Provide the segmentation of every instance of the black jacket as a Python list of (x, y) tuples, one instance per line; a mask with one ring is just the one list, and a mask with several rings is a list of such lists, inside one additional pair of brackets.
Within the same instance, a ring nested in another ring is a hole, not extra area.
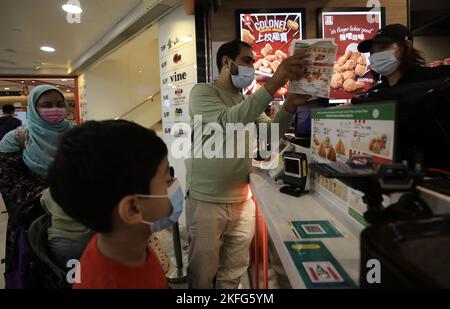
[(10, 116), (2, 116), (4, 117), (0, 117), (0, 140), (2, 139), (5, 134), (13, 130), (22, 125), (21, 121), (18, 119), (14, 117)]

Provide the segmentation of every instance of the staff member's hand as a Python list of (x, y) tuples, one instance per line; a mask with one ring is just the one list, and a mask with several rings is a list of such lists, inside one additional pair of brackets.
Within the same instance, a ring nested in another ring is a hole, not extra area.
[(294, 114), (296, 111), (298, 106), (300, 106), (305, 105), (306, 101), (311, 98), (311, 95), (300, 94), (288, 93), (288, 96), (286, 100), (283, 105), (284, 109), (289, 113)]
[(310, 55), (308, 54), (296, 54), (283, 60), (272, 77), (264, 87), (268, 90), (269, 93), (273, 96), (276, 91), (280, 88), (284, 86), (289, 80), (297, 80), (301, 78), (304, 74), (304, 67), (307, 62), (305, 59)]

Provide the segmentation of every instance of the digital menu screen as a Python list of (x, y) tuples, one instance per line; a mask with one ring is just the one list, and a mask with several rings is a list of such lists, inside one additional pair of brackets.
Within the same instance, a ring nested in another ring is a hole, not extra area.
[(357, 47), (361, 41), (372, 38), (376, 33), (384, 24), (384, 8), (370, 9), (372, 8), (328, 8), (319, 10), (319, 35), (323, 38), (333, 38), (338, 46), (336, 61), (331, 82), (330, 103), (340, 104), (349, 102), (351, 98), (357, 94), (367, 91), (377, 83), (370, 69), (369, 53), (362, 53), (358, 52)]
[[(248, 88), (244, 90), (244, 94), (249, 94), (253, 93), (266, 83), (273, 75), (282, 61), (289, 55), (292, 40), (302, 39), (305, 31), (304, 20), (304, 9), (287, 9), (285, 10), (240, 10), (236, 12), (238, 34), (238, 38), (252, 46), (255, 63), (255, 80)], [(275, 100), (283, 100), (287, 92), (287, 85), (276, 91)]]

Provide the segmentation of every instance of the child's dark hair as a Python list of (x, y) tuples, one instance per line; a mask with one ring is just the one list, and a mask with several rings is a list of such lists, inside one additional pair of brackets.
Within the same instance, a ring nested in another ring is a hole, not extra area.
[(153, 131), (131, 122), (123, 120), (107, 120), (105, 121), (89, 121), (70, 130), (62, 136), (55, 158), (49, 169), (48, 178), (51, 194), (54, 199), (68, 215), (88, 227), (98, 232), (105, 233), (112, 232), (112, 215), (115, 208), (123, 197), (130, 194), (149, 194), (149, 183), (156, 173), (158, 167), (167, 154), (167, 148), (163, 141)]
[(222, 58), (225, 56), (229, 56), (227, 57), (231, 58), (234, 62), (239, 54), (240, 54), (241, 48), (250, 48), (251, 50), (251, 46), (247, 43), (239, 40), (235, 40), (225, 43), (219, 47), (216, 57), (217, 67), (218, 65), (219, 73), (221, 70), (223, 65), (222, 62)]

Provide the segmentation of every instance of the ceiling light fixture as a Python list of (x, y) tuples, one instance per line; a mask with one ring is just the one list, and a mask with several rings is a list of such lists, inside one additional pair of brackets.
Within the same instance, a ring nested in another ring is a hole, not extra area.
[(5, 87), (4, 90), (10, 90), (10, 88), (9, 87)]
[(47, 46), (42, 46), (39, 48), (43, 51), (48, 52), (55, 52), (55, 49), (53, 47)]
[(70, 4), (66, 4), (62, 6), (62, 9), (67, 12), (70, 13), (74, 14), (78, 14), (82, 13), (82, 8), (76, 5)]

